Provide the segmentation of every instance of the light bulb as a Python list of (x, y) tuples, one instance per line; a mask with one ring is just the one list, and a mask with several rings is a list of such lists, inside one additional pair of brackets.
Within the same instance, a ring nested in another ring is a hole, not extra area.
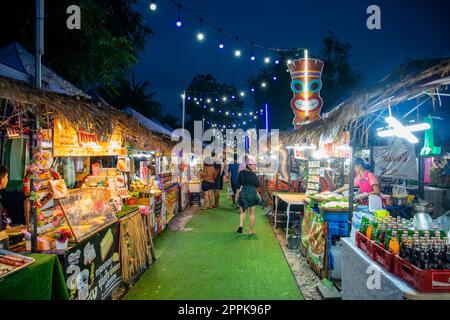
[(242, 97), (246, 96), (245, 95), (245, 94), (242, 90), (240, 93), (241, 98)]
[(205, 37), (203, 33), (202, 32), (198, 32), (197, 35), (197, 40), (202, 41), (203, 41)]
[(255, 61), (255, 59), (256, 59), (254, 55), (252, 55), (250, 59), (252, 60), (250, 61)]
[(270, 58), (269, 57), (265, 57), (264, 61), (266, 64), (270, 63)]
[(151, 11), (155, 11), (157, 10), (157, 6), (155, 1), (152, 1), (149, 6), (149, 7)]
[(240, 57), (241, 55), (241, 51), (238, 49), (234, 51), (236, 52), (234, 53), (236, 57)]
[(261, 85), (264, 89), (267, 85), (265, 82), (262, 82)]
[(182, 26), (182, 22), (179, 18), (176, 23), (176, 26), (180, 28)]
[(222, 42), (219, 44), (219, 48), (222, 49), (224, 48), (224, 44)]
[(291, 58), (290, 60), (289, 58), (287, 61), (287, 64), (291, 64), (292, 62)]

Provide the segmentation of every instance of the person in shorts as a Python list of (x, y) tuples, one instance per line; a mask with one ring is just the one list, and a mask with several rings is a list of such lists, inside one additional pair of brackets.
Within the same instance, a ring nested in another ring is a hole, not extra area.
[(211, 161), (205, 161), (203, 167), (201, 175), (202, 181), (202, 189), (204, 196), (204, 205), (202, 209), (212, 209), (214, 205), (213, 204), (214, 199), (213, 192), (214, 192), (217, 173), (215, 167), (213, 166)]
[(228, 179), (233, 193), (232, 198), (233, 206), (237, 205), (236, 204), (236, 197), (238, 189), (238, 181), (239, 165), (237, 162), (237, 154), (234, 154), (234, 162), (229, 164), (227, 172), (228, 172)]

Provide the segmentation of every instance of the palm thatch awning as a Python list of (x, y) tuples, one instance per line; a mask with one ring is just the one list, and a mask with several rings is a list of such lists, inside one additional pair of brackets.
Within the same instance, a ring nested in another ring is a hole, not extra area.
[(284, 145), (293, 145), (305, 142), (308, 143), (318, 143), (322, 135), (328, 137), (336, 137), (347, 131), (353, 132), (357, 127), (361, 126), (360, 119), (366, 116), (424, 94), (433, 94), (446, 85), (450, 84), (450, 58), (444, 59), (437, 59), (419, 60), (411, 61), (401, 66), (377, 84), (368, 89), (357, 92), (341, 103), (333, 108), (330, 112), (323, 114), (321, 119), (315, 122), (304, 125), (301, 129), (296, 130), (292, 132), (284, 132), (280, 134), (280, 138)]
[[(151, 150), (160, 151), (164, 153), (170, 153), (173, 144), (170, 140), (156, 135), (147, 129), (131, 116), (109, 106), (85, 97), (76, 96), (72, 96), (46, 91), (40, 90), (35, 87), (24, 82), (4, 77), (0, 77), (0, 105), (3, 114), (7, 114), (6, 111), (7, 108), (13, 109), (13, 115), (23, 115), (30, 112), (38, 117), (62, 116), (76, 126), (85, 126), (87, 124), (100, 135), (111, 135), (114, 129), (118, 129), (131, 146), (135, 146), (145, 150)], [(0, 127), (8, 124), (3, 117)]]

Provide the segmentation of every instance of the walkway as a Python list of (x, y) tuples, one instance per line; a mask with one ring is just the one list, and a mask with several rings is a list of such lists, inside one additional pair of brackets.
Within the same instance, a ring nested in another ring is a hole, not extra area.
[(167, 229), (154, 240), (157, 256), (157, 260), (142, 276), (126, 295), (123, 299), (207, 299), (211, 300), (234, 299), (302, 299), (302, 296), (277, 240), (268, 222), (259, 209), (255, 229), (257, 235), (253, 237), (247, 236), (245, 227), (243, 235), (236, 233), (239, 219), (237, 212), (222, 191), (221, 200), (221, 208), (212, 210), (200, 210), (196, 212), (184, 231), (172, 231)]

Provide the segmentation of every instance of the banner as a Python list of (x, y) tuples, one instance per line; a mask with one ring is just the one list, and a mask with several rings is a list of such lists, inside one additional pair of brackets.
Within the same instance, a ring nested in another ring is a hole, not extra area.
[(408, 143), (404, 144), (401, 140), (397, 139), (392, 145), (380, 147), (374, 147), (374, 174), (379, 177), (389, 177), (405, 179), (418, 180), (418, 170), (416, 156), (415, 145)]
[(297, 59), (288, 64), (291, 76), (291, 88), (294, 96), (291, 101), (291, 107), (295, 116), (292, 123), (297, 130), (301, 125), (316, 121), (320, 118), (319, 114), (321, 110), (323, 103), (320, 93), (322, 86), (321, 78), (324, 62), (316, 59)]
[(88, 128), (74, 127), (65, 118), (55, 118), (54, 123), (53, 150), (53, 157), (76, 156), (113, 156), (118, 155), (125, 156), (127, 151), (123, 147), (123, 138), (119, 131), (115, 130), (107, 142), (102, 139)]
[(302, 223), (302, 228), (301, 241), (304, 247), (306, 248), (308, 261), (309, 261), (321, 270), (326, 269), (324, 264), (326, 245), (327, 231), (325, 223), (319, 214), (315, 212), (311, 209), (305, 210), (304, 217)]
[(70, 299), (73, 300), (106, 300), (111, 294), (121, 283), (121, 268), (119, 256), (119, 241), (118, 237), (119, 233), (118, 223), (116, 222), (105, 228), (90, 238), (81, 242), (74, 247), (68, 250), (64, 255), (63, 271)]

